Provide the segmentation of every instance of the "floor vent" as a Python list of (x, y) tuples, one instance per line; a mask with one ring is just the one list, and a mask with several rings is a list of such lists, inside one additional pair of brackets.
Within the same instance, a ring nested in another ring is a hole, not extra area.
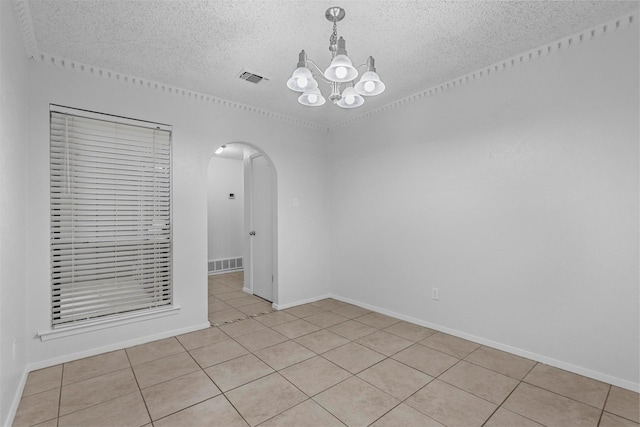
[(230, 258), (226, 259), (212, 260), (208, 262), (208, 274), (214, 274), (243, 269), (243, 257), (237, 258)]
[(247, 71), (243, 71), (239, 76), (239, 78), (250, 82), (256, 84), (262, 81), (263, 80), (269, 80), (264, 77)]

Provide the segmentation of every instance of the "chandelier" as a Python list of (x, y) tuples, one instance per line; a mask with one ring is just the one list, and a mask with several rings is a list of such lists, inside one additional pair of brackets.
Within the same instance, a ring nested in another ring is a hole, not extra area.
[[(325, 14), (326, 19), (333, 22), (333, 31), (331, 36), (329, 49), (332, 54), (332, 60), (328, 68), (323, 72), (313, 60), (308, 59), (305, 50), (300, 51), (297, 67), (287, 82), (287, 87), (302, 94), (297, 98), (300, 103), (306, 106), (320, 106), (327, 102), (318, 88), (318, 81), (313, 77), (318, 77), (330, 86), (331, 92), (329, 99), (336, 105), (343, 108), (355, 108), (361, 106), (364, 102), (363, 96), (375, 96), (385, 91), (385, 86), (376, 72), (374, 58), (369, 56), (367, 63), (357, 67), (353, 66), (351, 61), (347, 55), (346, 43), (343, 37), (338, 38), (337, 31), (337, 23), (345, 18), (345, 10), (340, 7), (330, 7)], [(358, 72), (357, 68), (366, 66), (367, 70), (356, 83)], [(315, 72), (310, 69), (308, 65), (315, 67)]]

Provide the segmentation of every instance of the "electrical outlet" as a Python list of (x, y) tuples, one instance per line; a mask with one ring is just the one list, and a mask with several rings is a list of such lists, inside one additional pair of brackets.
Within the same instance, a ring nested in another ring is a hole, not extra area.
[(437, 288), (432, 288), (432, 299), (435, 300), (439, 300), (439, 289)]

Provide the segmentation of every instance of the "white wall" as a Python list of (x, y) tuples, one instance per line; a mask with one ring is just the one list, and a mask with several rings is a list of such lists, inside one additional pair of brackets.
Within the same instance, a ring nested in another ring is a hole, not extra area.
[[(244, 198), (244, 178), (243, 161), (239, 159), (233, 159), (214, 157), (210, 162), (207, 171), (208, 219), (208, 260), (212, 260), (243, 257)], [(235, 199), (228, 198), (230, 193), (235, 194)]]
[[(160, 90), (142, 87), (38, 62), (29, 63), (30, 90), (29, 95), (29, 177), (28, 256), (30, 264), (28, 275), (29, 320), (29, 361), (36, 366), (157, 337), (200, 326), (207, 322), (207, 167), (215, 149), (223, 144), (235, 141), (245, 141), (260, 147), (273, 159), (278, 175), (279, 213), (279, 303), (284, 304), (328, 293), (328, 282), (325, 267), (327, 258), (326, 217), (326, 134), (273, 118)], [(49, 147), (49, 102), (57, 104), (173, 125), (173, 174), (174, 300), (181, 308), (180, 315), (44, 342), (34, 337), (37, 332), (49, 330)], [(291, 200), (303, 193), (307, 209), (290, 210)], [(313, 240), (313, 245), (300, 244), (298, 237), (303, 234)]]
[(16, 390), (20, 390), (27, 361), (27, 335), (26, 322), (27, 318), (26, 281), (26, 226), (25, 217), (27, 209), (27, 113), (27, 60), (10, 2), (0, 0), (0, 386), (0, 425), (7, 425), (17, 407), (19, 396)]
[[(337, 130), (330, 145), (331, 244), (331, 280), (334, 294), (427, 323), (467, 337), (488, 342), (573, 370), (637, 390), (639, 377), (638, 168), (639, 114), (638, 23), (630, 27), (388, 111)], [(439, 287), (440, 301), (431, 300), (431, 287)]]

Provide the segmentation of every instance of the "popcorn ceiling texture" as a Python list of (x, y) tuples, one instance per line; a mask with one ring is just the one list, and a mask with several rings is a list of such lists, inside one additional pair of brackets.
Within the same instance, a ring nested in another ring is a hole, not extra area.
[[(638, 11), (639, 3), (635, 1), (525, 1), (503, 2), (483, 1), (465, 2), (431, 1), (343, 1), (347, 17), (338, 24), (338, 33), (346, 39), (348, 52), (355, 65), (363, 64), (370, 54), (376, 59), (377, 70), (388, 88), (381, 96), (366, 98), (364, 106), (353, 110), (344, 110), (328, 104), (317, 108), (302, 107), (297, 101), (297, 93), (288, 90), (285, 84), (296, 65), (298, 52), (303, 48), (322, 69), (329, 64), (328, 42), (332, 24), (324, 18), (324, 11), (335, 2), (294, 2), (287, 0), (252, 1), (201, 1), (132, 0), (98, 1), (72, 0), (14, 0), (28, 55), (55, 63), (67, 61), (119, 73), (148, 84), (164, 84), (196, 98), (219, 102), (232, 101), (233, 107), (248, 109), (314, 127), (331, 128), (337, 123), (348, 123), (365, 114), (373, 114), (395, 103), (420, 96), (421, 91), (458, 79), (475, 71), (618, 17)], [(238, 74), (244, 69), (269, 78), (257, 85), (239, 79)], [(327, 97), (327, 87), (320, 81), (320, 88)]]

